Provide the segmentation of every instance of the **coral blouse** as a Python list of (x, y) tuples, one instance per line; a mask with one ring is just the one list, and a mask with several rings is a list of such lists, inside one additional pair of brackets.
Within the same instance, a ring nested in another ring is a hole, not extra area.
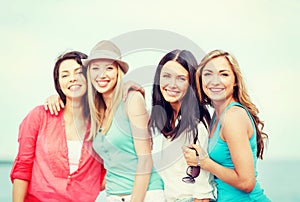
[(38, 106), (31, 111), (20, 124), (18, 140), (19, 144), (19, 150), (10, 174), (11, 180), (18, 179), (25, 180), (29, 182), (27, 193), (25, 201), (35, 202), (36, 201), (80, 201), (88, 202), (95, 201), (100, 191), (101, 185), (106, 172), (103, 166), (101, 159), (95, 153), (92, 148), (92, 142), (86, 139), (89, 132), (89, 125), (87, 128), (84, 141), (83, 141), (78, 169), (74, 172), (70, 173), (68, 157), (68, 150), (63, 117), (63, 113), (61, 111), (58, 116), (51, 115), (49, 111), (45, 111), (43, 106)]

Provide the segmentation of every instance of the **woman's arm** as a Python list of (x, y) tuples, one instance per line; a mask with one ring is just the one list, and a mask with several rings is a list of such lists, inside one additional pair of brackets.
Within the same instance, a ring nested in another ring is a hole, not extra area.
[[(209, 171), (202, 169), (201, 168), (199, 176), (194, 180), (196, 180), (193, 192), (194, 200), (196, 202), (209, 202), (211, 198), (212, 199), (214, 200), (216, 199), (214, 195), (213, 176)], [(197, 145), (201, 146), (206, 152), (208, 149), (208, 141), (209, 135), (207, 130), (204, 125), (205, 124), (199, 123), (198, 126), (198, 138)]]
[(131, 126), (133, 139), (136, 152), (138, 159), (134, 184), (132, 192), (132, 196), (131, 201), (143, 201), (147, 190), (150, 179), (150, 175), (152, 170), (153, 163), (151, 153), (151, 142), (150, 135), (148, 129), (148, 120), (149, 116), (145, 106), (145, 101), (141, 93), (137, 92), (130, 92), (127, 99), (126, 104), (127, 114), (129, 118)]
[(28, 182), (28, 181), (18, 179), (14, 179), (13, 183), (12, 200), (14, 202), (23, 202), (25, 198), (27, 192)]
[[(223, 140), (227, 142), (233, 164), (234, 164), (234, 169), (227, 168), (215, 162), (209, 158), (205, 158), (205, 152), (201, 147), (197, 145), (192, 145), (198, 152), (200, 156), (200, 164), (202, 168), (210, 172), (220, 179), (229, 184), (245, 192), (251, 192), (253, 189), (256, 183), (254, 167), (254, 161), (249, 143), (249, 139), (253, 133), (253, 128), (250, 120), (245, 110), (241, 108), (237, 107), (233, 107), (226, 112), (222, 120), (222, 126), (220, 135)], [(185, 149), (185, 156), (187, 161), (189, 165), (195, 165), (197, 161), (195, 155), (191, 152)]]
[(10, 177), (13, 184), (13, 201), (23, 201), (25, 196), (26, 196), (27, 188), (32, 176), (32, 169), (35, 156), (36, 143), (38, 135), (41, 122), (41, 112), (45, 112), (39, 107), (34, 108), (24, 119), (20, 125), (19, 129), (18, 140), (19, 144), (18, 153), (11, 170)]

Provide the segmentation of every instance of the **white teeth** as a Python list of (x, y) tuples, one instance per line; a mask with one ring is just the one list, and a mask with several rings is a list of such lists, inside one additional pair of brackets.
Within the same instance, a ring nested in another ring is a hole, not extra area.
[(108, 81), (99, 81), (97, 82), (100, 87), (105, 87), (108, 83)]
[(215, 92), (220, 92), (224, 89), (222, 88), (210, 88), (210, 91)]
[(70, 86), (69, 89), (72, 90), (76, 90), (80, 88), (80, 86), (78, 85), (72, 85), (74, 86)]
[(175, 96), (179, 93), (175, 91), (174, 91), (166, 90), (167, 94), (171, 96)]

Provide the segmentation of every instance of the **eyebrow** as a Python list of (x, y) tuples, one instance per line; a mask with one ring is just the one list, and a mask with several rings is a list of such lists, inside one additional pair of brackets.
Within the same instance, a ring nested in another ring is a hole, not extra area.
[[(189, 75), (189, 73), (185, 74), (187, 75), (183, 74), (176, 74), (177, 77), (180, 76), (188, 77)], [(165, 74), (171, 75), (173, 73), (171, 73), (167, 71), (163, 71), (160, 73)]]
[[(73, 70), (75, 71), (77, 71), (83, 68), (81, 66), (75, 69)], [(62, 73), (68, 73), (70, 71), (66, 70), (63, 70)]]
[[(223, 70), (218, 71), (221, 73), (224, 72), (230, 72), (230, 70), (225, 69)], [(204, 69), (203, 72), (205, 71), (209, 72), (213, 72), (213, 71), (208, 69)]]

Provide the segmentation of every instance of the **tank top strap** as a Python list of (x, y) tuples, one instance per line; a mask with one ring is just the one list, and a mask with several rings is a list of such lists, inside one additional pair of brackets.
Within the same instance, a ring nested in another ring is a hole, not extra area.
[(231, 107), (232, 106), (238, 106), (243, 108), (247, 113), (251, 121), (252, 125), (254, 129), (254, 134), (256, 134), (256, 129), (253, 117), (252, 116), (249, 111), (245, 106), (238, 102), (233, 102), (229, 104), (224, 111), (225, 111)]
[[(209, 153), (214, 147), (214, 146), (220, 137), (220, 134), (221, 124), (220, 120), (219, 120), (215, 129), (214, 133), (210, 139), (209, 140)], [(240, 103), (238, 102), (231, 102), (224, 110), (221, 115), (221, 118), (227, 110), (233, 106), (238, 106), (244, 108), (247, 113), (250, 119), (254, 130), (254, 134), (257, 134), (256, 133), (256, 129), (252, 115), (250, 113), (247, 108)], [(213, 124), (214, 126), (216, 119), (215, 114), (214, 112), (212, 119), (210, 127), (210, 130), (212, 130)], [(251, 139), (257, 137), (254, 135), (251, 138)]]
[(230, 107), (235, 106), (239, 106), (244, 108), (245, 107), (238, 102), (231, 102), (225, 109), (223, 112), (223, 113), (229, 109)]
[(252, 116), (249, 111), (245, 106), (238, 102), (233, 102), (229, 104), (226, 108), (226, 110), (230, 108), (232, 106), (238, 106), (243, 108), (247, 113), (250, 119), (251, 123), (253, 127), (253, 134), (251, 138), (250, 139), (250, 140), (255, 139), (256, 139), (256, 135), (255, 135), (257, 131), (256, 132), (256, 128), (253, 117)]
[[(227, 105), (223, 112), (222, 111), (221, 118), (224, 114), (230, 107), (235, 106), (239, 106), (244, 108), (243, 105), (242, 105), (238, 102), (232, 102), (228, 105)], [(216, 120), (216, 116), (214, 112), (210, 126), (210, 130), (212, 130), (213, 125), (214, 125)], [(221, 126), (220, 121), (218, 121), (215, 131), (220, 129)]]

